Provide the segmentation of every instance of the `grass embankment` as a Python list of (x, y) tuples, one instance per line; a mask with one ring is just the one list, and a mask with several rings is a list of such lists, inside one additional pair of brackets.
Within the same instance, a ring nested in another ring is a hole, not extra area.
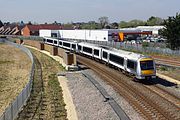
[(180, 74), (180, 69), (178, 68), (174, 68), (162, 66), (161, 66), (157, 68), (157, 72), (159, 73), (167, 76), (173, 78), (177, 80), (180, 80), (180, 76), (179, 72)]
[(4, 44), (0, 44), (0, 116), (9, 105), (23, 89), (28, 82), (29, 80), (29, 75), (31, 67), (31, 62), (29, 58), (25, 53), (20, 50), (9, 45)]
[(29, 100), (28, 101), (27, 105), (25, 106), (23, 111), (19, 114), (19, 116), (18, 120), (22, 120), (26, 119), (27, 120), (34, 119), (53, 120), (63, 120), (67, 119), (67, 115), (65, 107), (65, 104), (63, 100), (62, 90), (59, 84), (57, 76), (57, 73), (64, 70), (62, 66), (60, 66), (60, 64), (51, 58), (44, 54), (34, 50), (31, 50), (33, 53), (35, 57), (35, 74), (33, 88), (32, 93)]

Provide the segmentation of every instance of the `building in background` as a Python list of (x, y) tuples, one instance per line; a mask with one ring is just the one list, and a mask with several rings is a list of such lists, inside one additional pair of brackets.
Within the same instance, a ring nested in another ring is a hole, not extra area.
[(15, 24), (9, 24), (11, 25), (6, 25), (1, 27), (0, 30), (0, 35), (21, 35), (21, 30), (22, 30), (24, 26), (20, 26)]
[(164, 26), (139, 26), (135, 28), (142, 31), (151, 31), (152, 33), (152, 35), (159, 35), (159, 30), (165, 28)]
[(152, 35), (159, 35), (159, 30), (164, 28), (164, 26), (139, 26), (135, 28), (123, 28), (119, 30), (137, 30), (143, 32), (152, 32)]
[(107, 29), (91, 30), (59, 30), (49, 30), (41, 29), (40, 32), (39, 36), (42, 37), (54, 37), (62, 39), (80, 40), (85, 41), (116, 41), (116, 42), (120, 41), (122, 42), (127, 35), (132, 35), (137, 37), (139, 35), (144, 34), (148, 35), (153, 33), (149, 32), (142, 32), (139, 30), (128, 30), (112, 29)]
[(53, 30), (58, 30), (62, 29), (62, 26), (61, 25), (51, 24), (42, 24), (38, 25), (27, 25), (23, 28), (21, 32), (22, 36), (39, 36), (39, 31), (40, 29)]

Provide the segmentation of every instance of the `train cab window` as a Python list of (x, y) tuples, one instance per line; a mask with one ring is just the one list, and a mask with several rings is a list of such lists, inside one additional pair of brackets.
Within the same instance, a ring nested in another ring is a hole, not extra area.
[(59, 45), (62, 45), (62, 43), (63, 42), (59, 41)]
[(53, 43), (53, 40), (47, 39), (48, 44), (49, 43)]
[(110, 61), (114, 62), (120, 65), (123, 65), (124, 63), (124, 58), (113, 54), (110, 54), (110, 58), (109, 56)]
[(57, 44), (57, 42), (58, 41), (54, 40), (54, 44)]
[(133, 69), (136, 70), (137, 63), (131, 60), (127, 60), (127, 68)]
[(94, 50), (94, 55), (99, 56), (99, 50), (95, 49)]
[(74, 44), (72, 44), (72, 48), (75, 49), (76, 49), (76, 45)]
[(107, 59), (107, 52), (104, 52), (103, 50), (103, 58)]
[(83, 47), (83, 51), (88, 53), (92, 54), (92, 48), (87, 47)]
[(70, 47), (70, 43), (63, 42), (63, 46), (71, 48)]
[(154, 69), (153, 60), (149, 60), (147, 61), (140, 61), (140, 64), (141, 70), (150, 70)]

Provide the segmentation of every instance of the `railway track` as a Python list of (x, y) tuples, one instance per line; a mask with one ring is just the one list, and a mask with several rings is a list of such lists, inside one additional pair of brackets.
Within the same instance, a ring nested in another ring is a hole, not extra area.
[[(163, 91), (157, 88), (153, 88), (153, 86), (146, 86), (139, 83), (133, 82), (132, 79), (124, 75), (118, 71), (105, 66), (105, 65), (96, 62), (86, 58), (85, 57), (77, 56), (77, 61), (83, 64), (84, 64), (96, 72), (105, 80), (116, 89), (118, 93), (124, 97), (137, 111), (139, 113), (146, 119), (162, 119), (166, 120), (167, 119), (176, 120), (180, 119), (180, 113), (179, 98), (177, 98), (167, 93), (166, 91), (162, 92)], [(161, 96), (164, 94), (166, 96)], [(165, 98), (168, 96), (167, 100)]]
[(162, 88), (158, 86), (155, 85), (151, 86), (145, 85), (145, 87), (146, 87), (152, 91), (156, 93), (154, 94), (157, 94), (165, 99), (171, 103), (175, 105), (173, 106), (176, 106), (180, 108), (180, 101), (179, 100), (180, 98), (168, 92)]
[(176, 61), (169, 59), (165, 59), (155, 58), (155, 62), (160, 65), (170, 66), (173, 67), (180, 68), (180, 61)]

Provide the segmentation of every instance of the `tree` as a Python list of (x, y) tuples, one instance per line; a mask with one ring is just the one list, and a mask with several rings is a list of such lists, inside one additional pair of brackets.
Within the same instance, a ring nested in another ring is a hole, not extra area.
[(57, 21), (56, 22), (55, 20), (53, 24), (57, 25), (58, 24)]
[(1, 20), (0, 21), (0, 27), (4, 26)]
[(132, 27), (142, 26), (146, 24), (144, 21), (135, 19), (128, 22), (122, 21), (121, 21), (119, 25), (121, 28), (125, 28)]
[(111, 29), (111, 26), (110, 25), (106, 25), (105, 28), (106, 29)]
[(115, 22), (111, 24), (112, 28), (114, 29), (118, 29), (119, 25), (117, 22)]
[(161, 25), (163, 23), (163, 19), (158, 17), (151, 16), (147, 21), (147, 25), (153, 26), (156, 25)]
[(81, 26), (82, 29), (101, 29), (101, 28), (100, 24), (95, 22), (96, 21), (90, 21), (86, 23), (82, 23)]
[(145, 22), (141, 20), (133, 19), (135, 20), (131, 20), (128, 24), (129, 27), (134, 27), (141, 26), (145, 25)]
[(9, 22), (6, 22), (5, 21), (4, 26), (8, 26), (12, 23)]
[(73, 27), (73, 26), (72, 22), (67, 22), (69, 23), (62, 24), (63, 28), (70, 29), (74, 28)]
[(124, 21), (122, 21), (119, 23), (119, 27), (122, 28), (127, 28), (128, 26), (128, 22)]
[(165, 28), (163, 28), (160, 32), (160, 34), (164, 36), (167, 40), (167, 46), (172, 49), (175, 50), (176, 50), (180, 49), (180, 15), (178, 12), (175, 17), (173, 16), (174, 17), (169, 17), (168, 19), (164, 21), (164, 24)]
[(105, 28), (106, 24), (107, 26), (109, 22), (108, 17), (104, 16), (102, 18), (101, 16), (98, 20), (102, 28)]
[(30, 21), (26, 24), (31, 25), (32, 25), (31, 21)]
[(19, 24), (20, 26), (24, 26), (25, 25), (23, 21), (22, 20)]

